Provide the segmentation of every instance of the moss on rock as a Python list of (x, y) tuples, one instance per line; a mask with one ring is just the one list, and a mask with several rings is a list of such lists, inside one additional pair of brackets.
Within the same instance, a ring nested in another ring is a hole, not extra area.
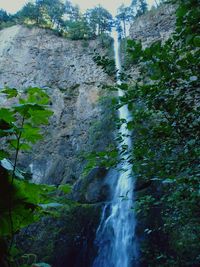
[(16, 244), (19, 250), (24, 252), (20, 254), (35, 254), (37, 257), (37, 261), (49, 263), (52, 267), (57, 266), (61, 267), (67, 266), (74, 267), (89, 266), (95, 254), (95, 250), (93, 245), (96, 231), (99, 221), (101, 207), (100, 205), (86, 204), (80, 204), (74, 203), (69, 208), (69, 205), (65, 205), (56, 209), (56, 216), (51, 215), (51, 216), (44, 217), (38, 222), (31, 225), (23, 230), (16, 238)]

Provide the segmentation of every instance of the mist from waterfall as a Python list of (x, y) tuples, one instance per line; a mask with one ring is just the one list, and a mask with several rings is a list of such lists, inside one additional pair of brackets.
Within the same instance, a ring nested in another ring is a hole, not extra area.
[[(96, 237), (96, 243), (98, 247), (98, 254), (93, 264), (93, 267), (137, 267), (137, 243), (135, 235), (136, 220), (134, 213), (134, 194), (135, 180), (132, 171), (132, 167), (128, 160), (130, 154), (126, 153), (123, 157), (122, 163), (118, 168), (120, 171), (118, 177), (109, 178), (117, 181), (111, 183), (116, 185), (111, 187), (111, 193), (112, 197), (111, 201), (104, 206), (100, 224), (97, 230)], [(119, 86), (121, 84), (120, 75), (121, 69), (121, 65), (119, 49), (119, 41), (118, 34), (114, 29), (112, 33), (114, 41), (115, 62), (117, 70), (117, 82)], [(132, 146), (130, 134), (131, 134), (127, 128), (125, 123), (123, 123), (119, 131), (123, 138), (123, 142), (119, 144), (119, 149), (125, 146), (127, 147), (127, 151), (131, 151)], [(131, 117), (129, 112), (127, 106), (124, 106), (119, 109), (119, 119), (129, 121)], [(123, 96), (123, 92), (119, 88), (118, 93), (119, 97)]]

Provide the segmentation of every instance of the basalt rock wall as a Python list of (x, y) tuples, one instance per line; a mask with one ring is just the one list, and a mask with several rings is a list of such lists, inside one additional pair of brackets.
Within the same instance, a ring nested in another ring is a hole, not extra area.
[[(49, 125), (44, 131), (45, 139), (33, 147), (33, 152), (26, 154), (20, 154), (20, 165), (27, 171), (32, 173), (34, 181), (40, 183), (45, 183), (56, 184), (74, 181), (80, 177), (84, 164), (80, 158), (82, 152), (87, 152), (91, 146), (91, 141), (89, 137), (89, 133), (91, 124), (101, 121), (101, 109), (97, 102), (102, 95), (102, 85), (111, 82), (100, 66), (97, 66), (93, 59), (95, 49), (100, 53), (104, 53), (96, 41), (72, 41), (57, 36), (48, 30), (36, 28), (29, 28), (17, 25), (0, 31), (0, 88), (7, 86), (22, 89), (30, 86), (44, 88), (51, 97), (51, 107), (54, 112)], [(1, 105), (6, 105), (6, 100), (1, 97)], [(105, 135), (105, 144), (109, 138)]]
[(153, 9), (148, 12), (142, 16), (138, 17), (132, 24), (130, 28), (129, 35), (129, 39), (141, 40), (144, 47), (148, 46), (152, 43), (156, 41), (160, 40), (163, 42), (169, 38), (173, 32), (175, 28), (175, 20), (176, 22), (175, 16), (176, 6), (168, 4), (163, 4), (157, 9)]

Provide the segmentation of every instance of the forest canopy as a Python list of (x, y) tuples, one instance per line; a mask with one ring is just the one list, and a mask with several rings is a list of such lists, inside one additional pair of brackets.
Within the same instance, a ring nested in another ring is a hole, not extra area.
[(118, 10), (116, 18), (112, 17), (111, 13), (100, 5), (90, 9), (87, 9), (83, 14), (78, 5), (73, 5), (70, 1), (54, 0), (55, 1), (47, 0), (34, 0), (36, 1), (27, 2), (17, 13), (12, 15), (7, 13), (4, 9), (0, 9), (0, 29), (17, 24), (21, 24), (29, 26), (36, 26), (53, 30), (58, 34), (73, 40), (84, 39), (93, 39), (103, 34), (111, 32), (112, 27), (117, 25), (119, 31), (123, 32), (124, 36), (126, 36), (126, 23), (143, 14), (147, 11), (147, 4), (145, 0), (135, 0), (128, 6), (121, 5)]

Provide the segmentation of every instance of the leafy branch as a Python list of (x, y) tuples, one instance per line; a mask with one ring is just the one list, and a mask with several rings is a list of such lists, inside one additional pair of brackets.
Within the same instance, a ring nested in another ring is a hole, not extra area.
[[(9, 195), (8, 200), (8, 208), (5, 207), (0, 220), (1, 230), (0, 238), (9, 235), (10, 239), (8, 254), (10, 254), (13, 245), (15, 232), (17, 231), (19, 226), (18, 222), (15, 222), (15, 217), (13, 217), (13, 213), (15, 206), (15, 201), (20, 202), (16, 199), (17, 195), (14, 182), (16, 178), (24, 179), (24, 175), (17, 169), (17, 163), (20, 151), (24, 150), (25, 151), (31, 149), (30, 145), (35, 143), (42, 138), (42, 134), (40, 128), (43, 125), (48, 124), (48, 119), (54, 113), (48, 109), (49, 97), (44, 91), (38, 88), (27, 88), (26, 92), (20, 94), (17, 89), (6, 88), (0, 91), (7, 99), (9, 108), (0, 108), (0, 137), (3, 143), (3, 147), (0, 151), (0, 166), (3, 171), (8, 187), (8, 191)], [(20, 200), (24, 209), (29, 209), (34, 210), (36, 205), (24, 202), (24, 200)], [(4, 230), (4, 219), (7, 220), (6, 214), (8, 210), (8, 215), (10, 228)], [(8, 159), (13, 149), (14, 153), (13, 163)], [(10, 99), (18, 104), (9, 104)], [(23, 221), (25, 217), (23, 215), (23, 209), (21, 217)], [(4, 173), (11, 173), (8, 175)]]

